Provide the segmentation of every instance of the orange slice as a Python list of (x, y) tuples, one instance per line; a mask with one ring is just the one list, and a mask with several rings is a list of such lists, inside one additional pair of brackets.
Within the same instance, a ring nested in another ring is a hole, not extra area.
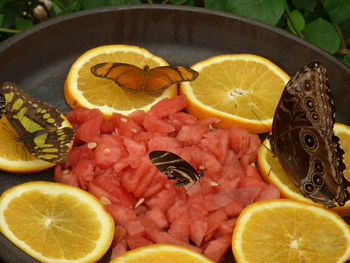
[(146, 246), (131, 250), (111, 260), (110, 263), (214, 263), (213, 261), (198, 253), (194, 251), (181, 246), (166, 244), (156, 244), (152, 245)]
[(151, 95), (147, 94), (135, 94), (124, 90), (116, 85), (113, 81), (106, 79), (96, 77), (91, 73), (90, 68), (98, 63), (109, 62), (118, 62), (131, 64), (142, 68), (147, 64), (150, 68), (169, 65), (165, 60), (152, 54), (145, 49), (137, 46), (119, 45), (105, 45), (89, 50), (80, 56), (73, 64), (66, 79), (64, 89), (64, 94), (67, 102), (72, 108), (79, 106), (90, 108), (99, 108), (106, 117), (111, 116), (114, 111), (122, 114), (127, 115), (138, 109), (147, 111), (152, 106), (164, 98), (171, 98), (177, 95), (177, 85), (174, 85), (160, 94)]
[[(310, 203), (314, 203), (311, 199), (304, 197), (298, 188), (292, 182), (284, 171), (278, 160), (278, 158), (274, 157), (268, 149), (270, 149), (270, 145), (268, 140), (265, 140), (260, 148), (258, 152), (258, 166), (261, 174), (265, 180), (274, 184), (280, 189), (282, 196), (288, 198)], [(345, 178), (350, 182), (350, 127), (339, 123), (336, 123), (334, 127), (334, 131), (336, 135), (340, 138), (340, 143), (342, 148), (345, 152), (344, 157), (344, 162), (347, 168), (344, 173)], [(338, 206), (332, 209), (341, 214), (348, 213), (350, 212), (350, 201), (347, 201), (344, 206)]]
[(350, 228), (342, 218), (336, 213), (331, 210), (313, 205), (286, 199), (277, 199), (273, 200), (258, 202), (254, 203), (245, 208), (239, 216), (233, 233), (232, 248), (237, 263), (274, 263), (278, 262), (289, 263), (303, 263), (307, 262), (328, 263), (343, 263), (350, 258)]
[[(19, 137), (15, 130), (12, 127), (4, 115), (0, 120), (0, 170), (16, 173), (32, 173), (37, 172), (53, 167), (55, 163), (48, 162), (41, 160), (37, 158), (28, 151), (25, 147), (23, 143), (16, 142), (16, 139)], [(64, 115), (61, 115), (64, 120), (62, 127), (71, 127), (71, 125)], [(72, 148), (73, 142), (70, 145)]]
[(180, 90), (180, 94), (185, 94), (188, 100), (188, 106), (186, 110), (197, 117), (202, 118), (213, 116), (218, 116), (221, 120), (218, 126), (223, 127), (234, 125), (243, 127), (250, 132), (257, 133), (268, 132), (271, 128), (273, 116), (276, 106), (289, 77), (284, 71), (268, 59), (256, 55), (246, 54), (232, 54), (213, 57), (195, 64), (191, 68), (197, 71), (199, 75), (197, 79), (191, 82), (181, 83)]
[(33, 257), (42, 262), (53, 263), (62, 263), (60, 262), (73, 263), (96, 262), (101, 258), (110, 247), (114, 234), (114, 223), (113, 219), (104, 209), (101, 203), (93, 196), (87, 192), (75, 187), (57, 183), (39, 181), (26, 183), (10, 188), (3, 193), (0, 198), (0, 229), (3, 235), (5, 236), (17, 246)]

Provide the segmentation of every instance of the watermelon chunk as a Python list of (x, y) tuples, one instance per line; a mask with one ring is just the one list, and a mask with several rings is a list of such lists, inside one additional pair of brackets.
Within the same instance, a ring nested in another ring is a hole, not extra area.
[(153, 242), (143, 237), (129, 236), (126, 238), (129, 249), (134, 249), (142, 246), (146, 246), (149, 245), (154, 244)]
[(186, 242), (188, 242), (190, 234), (190, 226), (191, 218), (188, 217), (188, 215), (183, 215), (182, 217), (172, 222), (169, 229), (168, 228), (168, 233), (177, 239)]
[(148, 114), (149, 115), (160, 119), (174, 113), (182, 111), (186, 106), (187, 104), (186, 99), (184, 95), (180, 95), (172, 99), (168, 99), (166, 98), (162, 100), (156, 104), (152, 106)]
[(93, 164), (90, 160), (88, 160), (80, 159), (75, 165), (72, 170), (73, 173), (77, 175), (77, 177), (80, 187), (85, 190), (87, 189), (89, 181), (92, 181), (94, 177), (94, 172), (95, 168)]
[(129, 164), (132, 168), (136, 168), (140, 166), (140, 162), (141, 158), (145, 156), (146, 150), (145, 145), (128, 138), (124, 138), (124, 144), (126, 147), (127, 151), (129, 155), (128, 160), (129, 160)]
[(126, 239), (124, 239), (119, 242), (113, 247), (112, 252), (111, 258), (114, 258), (119, 256), (126, 252), (127, 252), (128, 249)]
[[(80, 108), (75, 109), (67, 115), (77, 132), (77, 136), (67, 161), (55, 167), (55, 180), (85, 189), (97, 197), (113, 217), (116, 224), (116, 230), (112, 248), (112, 257), (116, 257), (130, 249), (155, 243), (164, 243), (181, 245), (202, 253), (218, 262), (222, 260), (230, 244), (232, 232), (239, 214), (247, 205), (255, 201), (280, 197), (277, 188), (264, 182), (255, 166), (260, 141), (257, 135), (249, 134), (243, 128), (231, 127), (223, 129), (213, 127), (221, 120), (215, 117), (200, 120), (188, 113), (182, 111), (186, 105), (185, 96), (179, 96), (173, 99), (164, 99), (152, 107), (148, 113), (140, 110), (125, 116), (115, 113), (106, 121), (99, 110), (91, 110)], [(179, 155), (193, 166), (197, 171), (201, 170), (205, 173), (199, 180), (182, 187), (174, 187), (174, 180), (170, 180), (150, 162), (148, 154), (154, 150), (165, 150)]]
[(109, 204), (105, 206), (106, 211), (108, 211), (113, 217), (116, 223), (119, 224), (125, 225), (136, 218), (136, 216), (135, 212), (131, 209), (122, 205), (113, 204)]
[(147, 131), (155, 133), (166, 134), (170, 133), (174, 131), (175, 131), (175, 127), (163, 120), (157, 118), (151, 115), (147, 115), (144, 120), (143, 125), (146, 129)]
[(178, 140), (188, 144), (198, 144), (201, 140), (204, 134), (209, 131), (209, 126), (205, 125), (183, 125), (179, 131), (176, 137)]
[(70, 185), (74, 186), (79, 187), (79, 183), (76, 174), (69, 170), (63, 170), (63, 168), (61, 165), (57, 165), (54, 170), (54, 177), (55, 181), (61, 183)]
[(92, 149), (91, 148), (90, 149), (88, 144), (84, 144), (82, 145), (73, 147), (71, 151), (70, 151), (68, 155), (68, 159), (64, 165), (66, 167), (72, 167), (80, 160), (93, 160), (94, 158), (94, 153)]
[(228, 133), (224, 130), (219, 130), (219, 129), (211, 132), (207, 134), (206, 135), (201, 141), (199, 145), (200, 145), (200, 147), (207, 151), (211, 153), (222, 163), (224, 162), (226, 155), (226, 151), (228, 150), (228, 146), (229, 142)]
[(101, 120), (103, 116), (100, 110), (98, 109), (89, 109), (81, 107), (75, 107), (74, 110), (67, 113), (67, 118), (71, 123), (79, 125), (89, 121), (89, 120), (97, 118), (101, 118)]
[(204, 248), (203, 254), (216, 262), (220, 262), (223, 258), (226, 252), (230, 246), (231, 244), (231, 235), (224, 235), (214, 240), (210, 241), (205, 249)]
[(145, 215), (149, 221), (153, 223), (158, 229), (164, 229), (168, 228), (169, 224), (169, 223), (164, 212), (159, 208), (155, 208), (153, 209), (148, 211)]
[(146, 112), (142, 110), (137, 110), (135, 111), (128, 116), (131, 120), (132, 120), (137, 124), (141, 126), (142, 126), (144, 120), (146, 116)]
[(122, 154), (122, 149), (119, 147), (114, 147), (111, 145), (106, 143), (102, 143), (97, 146), (94, 153), (95, 155), (95, 164), (101, 168), (108, 168), (114, 165), (120, 158)]
[(136, 219), (129, 222), (127, 222), (125, 226), (127, 231), (128, 235), (134, 237), (143, 237), (145, 234), (145, 230), (144, 225), (139, 221), (141, 220)]
[(81, 124), (76, 130), (76, 135), (75, 140), (79, 141), (89, 142), (93, 142), (97, 140), (101, 132), (100, 130), (103, 122), (103, 117), (101, 116), (97, 116), (97, 117), (90, 119), (87, 121)]
[(170, 206), (173, 205), (177, 196), (176, 191), (175, 191), (171, 189), (164, 189), (162, 190), (151, 198), (146, 201), (147, 206), (151, 209), (159, 208), (163, 211), (167, 211)]
[(189, 234), (191, 239), (197, 247), (200, 247), (203, 241), (208, 228), (208, 224), (207, 221), (204, 216), (197, 215), (196, 217), (192, 218), (190, 228), (190, 232)]
[(206, 232), (206, 236), (215, 230), (222, 224), (227, 220), (227, 216), (225, 212), (222, 210), (216, 210), (208, 215), (207, 220), (208, 226)]
[(176, 153), (183, 145), (184, 144), (177, 139), (172, 137), (165, 136), (155, 135), (148, 141), (148, 147), (149, 151), (160, 150), (164, 150)]
[(269, 200), (273, 199), (277, 199), (281, 197), (279, 189), (273, 184), (269, 184), (267, 188), (261, 191), (260, 193), (255, 200), (256, 201)]

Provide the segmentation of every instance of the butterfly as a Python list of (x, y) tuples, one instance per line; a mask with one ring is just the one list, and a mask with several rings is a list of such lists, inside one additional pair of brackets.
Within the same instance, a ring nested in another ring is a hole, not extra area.
[(3, 105), (3, 112), (11, 125), (17, 133), (19, 137), (15, 140), (18, 142), (23, 142), (27, 150), (32, 154), (38, 158), (49, 162), (60, 163), (66, 160), (69, 148), (69, 144), (73, 141), (75, 133), (73, 129), (69, 127), (61, 127), (64, 121), (61, 113), (54, 107), (35, 99), (24, 92), (13, 82), (4, 82), (1, 87), (0, 92), (4, 99), (2, 104), (0, 99), (0, 105)]
[(4, 96), (3, 97), (0, 93), (0, 118), (2, 117), (6, 104), (6, 102)]
[(136, 93), (160, 93), (174, 84), (178, 84), (184, 81), (192, 81), (198, 77), (198, 73), (190, 68), (179, 66), (164, 66), (151, 68), (147, 65), (142, 68), (129, 64), (123, 63), (115, 63), (107, 62), (94, 65), (91, 69), (92, 74), (98, 77), (112, 80), (120, 87), (128, 91)]
[(328, 207), (335, 207), (337, 202), (341, 207), (350, 197), (348, 190), (349, 182), (344, 178), (343, 174), (345, 167), (343, 160), (344, 151), (340, 148), (339, 139), (334, 133), (333, 128), (335, 121), (335, 108), (328, 82), (327, 69), (318, 62), (314, 62), (304, 67), (291, 78), (285, 87), (274, 114), (272, 129), (272, 134), (270, 138), (272, 152), (277, 156), (281, 165), (293, 183), (298, 186), (302, 194), (315, 202), (323, 204)]
[(198, 172), (194, 169), (192, 165), (179, 156), (171, 152), (167, 151), (162, 151), (156, 150), (158, 151), (153, 151), (149, 153), (149, 157), (151, 161), (156, 167), (159, 171), (163, 173), (170, 179), (176, 180), (175, 186), (182, 186), (192, 182), (195, 182), (201, 178), (204, 174), (203, 169)]

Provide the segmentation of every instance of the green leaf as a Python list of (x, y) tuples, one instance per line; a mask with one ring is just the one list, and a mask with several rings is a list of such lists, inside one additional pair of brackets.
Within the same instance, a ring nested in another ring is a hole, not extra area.
[(181, 5), (186, 3), (188, 1), (186, 0), (170, 0), (170, 3), (176, 5)]
[(117, 5), (132, 4), (139, 4), (142, 2), (139, 0), (110, 0), (110, 4), (113, 5)]
[(7, 4), (7, 3), (13, 1), (11, 0), (1, 0), (0, 3), (0, 8), (1, 8)]
[(24, 30), (32, 26), (33, 26), (33, 22), (32, 21), (28, 19), (24, 19), (18, 18), (17, 20), (16, 18), (15, 25), (16, 29), (20, 30)]
[(204, 7), (204, 0), (189, 0), (185, 3), (187, 4), (185, 5), (192, 6)]
[(84, 0), (83, 6), (85, 10), (86, 9), (95, 8), (109, 5), (110, 3), (110, 1), (108, 0)]
[(1, 27), (3, 22), (4, 16), (3, 14), (0, 14), (0, 27)]
[(292, 2), (295, 8), (298, 9), (306, 10), (312, 12), (314, 11), (317, 5), (317, 0), (293, 0)]
[(227, 0), (226, 10), (240, 15), (273, 25), (276, 25), (281, 17), (285, 10), (284, 0)]
[(344, 22), (349, 16), (350, 18), (350, 0), (325, 0), (323, 4), (324, 5), (324, 9), (328, 12), (332, 20), (335, 24), (338, 24)]
[(339, 25), (340, 30), (342, 31), (343, 37), (345, 39), (346, 39), (350, 38), (350, 18), (347, 19), (347, 20)]
[(60, 15), (63, 11), (63, 10), (62, 6), (58, 5), (54, 0), (52, 7), (52, 9), (51, 9), (54, 15), (55, 16), (56, 16)]
[(290, 30), (292, 32), (297, 35), (301, 36), (301, 31), (304, 29), (305, 25), (305, 20), (303, 16), (300, 12), (299, 10), (293, 10), (293, 11), (289, 13), (289, 16), (287, 22), (288, 27)]
[(336, 30), (333, 25), (321, 18), (318, 18), (305, 26), (304, 30), (302, 32), (304, 35), (306, 40), (307, 40), (315, 44), (328, 52), (333, 54), (338, 51), (338, 50), (340, 46), (340, 39), (338, 34)]
[(343, 57), (343, 61), (346, 65), (350, 67), (350, 52), (348, 53)]
[(231, 0), (219, 0), (221, 1), (215, 0), (204, 0), (204, 7), (212, 9), (221, 10), (225, 11), (226, 10), (227, 2)]

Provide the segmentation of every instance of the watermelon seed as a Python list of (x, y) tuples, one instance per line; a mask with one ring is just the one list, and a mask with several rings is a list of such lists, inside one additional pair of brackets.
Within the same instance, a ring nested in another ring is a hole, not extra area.
[(207, 168), (203, 165), (200, 165), (199, 168), (201, 170), (205, 170)]
[(69, 170), (63, 170), (62, 173), (64, 175), (68, 174), (69, 172)]
[(135, 128), (131, 128), (131, 130), (133, 133), (137, 133), (137, 129)]
[(139, 207), (145, 200), (144, 198), (140, 198), (137, 202), (134, 207), (135, 208)]
[(105, 148), (103, 151), (103, 152), (110, 153), (111, 151), (111, 149), (109, 148)]
[(120, 120), (125, 123), (128, 121), (125, 117), (121, 117)]
[(91, 142), (87, 144), (87, 147), (90, 149), (92, 149), (96, 148), (97, 144), (98, 143), (92, 142)]
[(218, 183), (214, 181), (210, 181), (209, 184), (211, 186), (219, 186), (219, 183)]
[(100, 201), (103, 205), (107, 205), (111, 204), (111, 201), (106, 197), (102, 196), (100, 199)]

